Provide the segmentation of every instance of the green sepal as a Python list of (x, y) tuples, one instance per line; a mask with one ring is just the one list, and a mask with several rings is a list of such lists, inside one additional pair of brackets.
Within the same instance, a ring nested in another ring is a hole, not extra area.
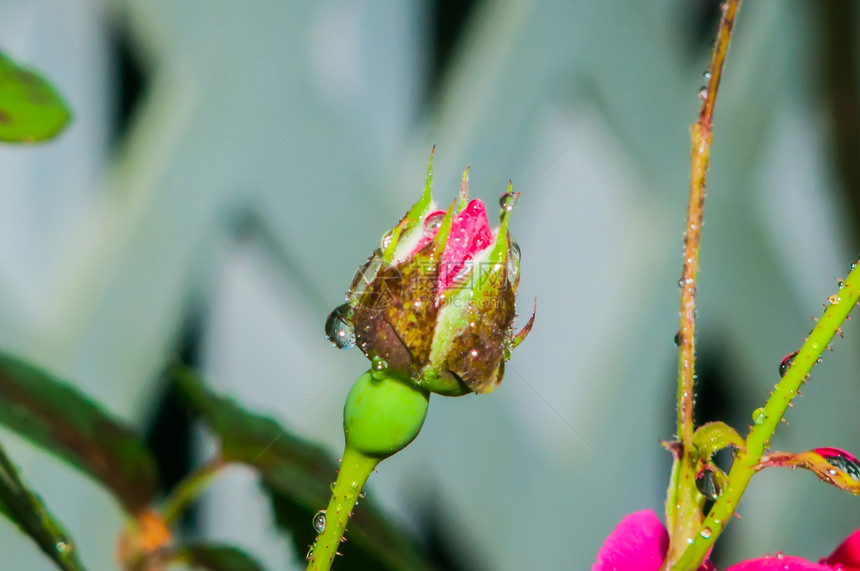
[(383, 261), (387, 264), (393, 263), (395, 256), (395, 252), (404, 235), (417, 227), (423, 232), (422, 222), (433, 206), (432, 195), (432, 168), (435, 149), (434, 144), (429, 157), (424, 189), (422, 196), (411, 208), (395, 227), (384, 236), (381, 248)]

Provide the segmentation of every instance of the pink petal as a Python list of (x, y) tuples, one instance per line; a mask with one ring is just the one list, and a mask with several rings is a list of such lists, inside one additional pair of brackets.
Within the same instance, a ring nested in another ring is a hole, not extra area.
[(824, 562), (829, 565), (834, 567), (840, 564), (845, 571), (856, 571), (860, 570), (860, 528), (847, 538)]
[(607, 538), (602, 546), (591, 571), (658, 571), (663, 562), (669, 543), (669, 536), (662, 523), (652, 510), (645, 510), (626, 515)]
[(454, 218), (441, 262), (437, 289), (440, 293), (452, 285), (467, 261), (471, 261), (477, 253), (492, 245), (493, 237), (483, 202), (479, 198), (469, 202), (467, 206)]
[(760, 558), (739, 563), (730, 567), (727, 571), (833, 571), (833, 568), (827, 565), (813, 563), (800, 557), (792, 556), (778, 555), (772, 556), (768, 555)]

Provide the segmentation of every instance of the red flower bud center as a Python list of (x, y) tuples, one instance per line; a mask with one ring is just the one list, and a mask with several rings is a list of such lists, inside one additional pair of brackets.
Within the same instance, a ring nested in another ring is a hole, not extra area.
[(481, 199), (474, 199), (459, 213), (454, 218), (450, 232), (440, 264), (436, 294), (440, 294), (453, 285), (460, 283), (471, 270), (471, 262), (477, 254), (491, 246), (493, 242), (493, 235), (489, 223), (485, 207)]

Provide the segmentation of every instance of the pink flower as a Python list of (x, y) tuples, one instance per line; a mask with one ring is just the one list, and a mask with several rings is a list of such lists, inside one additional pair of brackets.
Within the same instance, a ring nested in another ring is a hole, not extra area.
[[(650, 510), (644, 510), (627, 515), (609, 535), (598, 553), (596, 561), (592, 567), (592, 571), (658, 571), (663, 563), (669, 544), (668, 532), (654, 512)], [(730, 567), (727, 571), (860, 571), (860, 528), (852, 534), (828, 557), (817, 563), (798, 557), (779, 554), (742, 562)], [(707, 560), (698, 571), (716, 571), (716, 568)]]

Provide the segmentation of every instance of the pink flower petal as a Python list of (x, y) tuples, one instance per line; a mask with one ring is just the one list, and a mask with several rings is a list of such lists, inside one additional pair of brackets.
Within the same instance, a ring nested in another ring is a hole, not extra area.
[(860, 529), (859, 529), (847, 537), (847, 539), (823, 562), (834, 567), (841, 564), (843, 571), (856, 571), (860, 570)]
[(592, 567), (592, 571), (658, 571), (663, 562), (669, 543), (669, 536), (662, 523), (652, 510), (645, 510), (626, 515), (607, 538), (599, 552), (596, 561)]
[(780, 555), (768, 556), (739, 563), (730, 567), (727, 571), (833, 571), (833, 568), (827, 565), (813, 563), (800, 557)]
[(475, 255), (493, 244), (493, 235), (488, 220), (485, 206), (480, 199), (474, 199), (454, 218), (440, 265), (439, 279), (436, 292), (440, 293), (450, 287), (456, 280), (458, 274)]

